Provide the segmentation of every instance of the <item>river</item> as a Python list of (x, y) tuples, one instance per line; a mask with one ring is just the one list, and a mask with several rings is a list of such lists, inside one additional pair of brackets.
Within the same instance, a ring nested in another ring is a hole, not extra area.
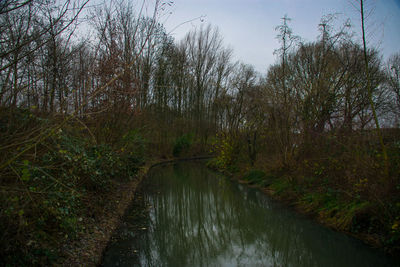
[(227, 178), (210, 170), (200, 162), (186, 162), (152, 168), (142, 187), (142, 191), (124, 217), (123, 222), (110, 243), (104, 255), (102, 266), (299, 266), (310, 267), (349, 266), (353, 267), (380, 266), (400, 266), (399, 261), (387, 256), (380, 251), (367, 246), (360, 241), (322, 226), (306, 217), (295, 212), (265, 195), (258, 190), (231, 181)]

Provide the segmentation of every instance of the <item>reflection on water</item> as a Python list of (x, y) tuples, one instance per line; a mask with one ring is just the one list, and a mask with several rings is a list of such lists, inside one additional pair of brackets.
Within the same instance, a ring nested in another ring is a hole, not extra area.
[[(248, 188), (231, 182), (227, 178), (210, 171), (201, 164), (191, 162), (161, 167), (153, 169), (146, 183), (151, 185), (144, 196), (149, 206), (149, 216), (139, 228), (129, 223), (130, 214), (126, 214), (125, 223), (119, 232), (119, 237), (109, 248), (104, 257), (103, 266), (308, 266), (400, 266), (379, 252), (369, 248), (358, 241), (325, 228), (305, 218), (272, 201), (257, 190)], [(136, 233), (138, 229), (143, 231)]]

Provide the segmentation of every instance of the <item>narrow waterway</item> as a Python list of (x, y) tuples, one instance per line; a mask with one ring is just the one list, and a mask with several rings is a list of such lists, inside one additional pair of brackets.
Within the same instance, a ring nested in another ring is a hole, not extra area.
[(153, 168), (143, 186), (142, 192), (125, 216), (124, 221), (112, 240), (103, 258), (103, 266), (303, 266), (307, 267), (318, 266), (349, 266), (353, 267), (380, 266), (400, 266), (398, 261), (388, 257), (379, 251), (370, 248), (359, 241), (326, 228), (272, 200), (257, 190), (236, 183), (223, 176), (209, 170), (202, 163), (186, 162), (177, 164)]

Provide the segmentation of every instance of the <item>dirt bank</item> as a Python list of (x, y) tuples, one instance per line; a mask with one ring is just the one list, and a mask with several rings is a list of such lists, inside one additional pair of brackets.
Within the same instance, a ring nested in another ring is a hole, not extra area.
[(86, 232), (81, 235), (75, 243), (65, 245), (65, 254), (68, 256), (60, 266), (96, 266), (100, 264), (102, 254), (112, 234), (117, 227), (125, 211), (134, 198), (136, 190), (148, 171), (155, 163), (151, 164), (147, 164), (141, 168), (134, 180), (127, 183), (118, 185), (117, 187), (113, 189), (108, 199), (107, 198), (108, 204), (105, 206), (101, 216), (96, 218), (86, 218)]

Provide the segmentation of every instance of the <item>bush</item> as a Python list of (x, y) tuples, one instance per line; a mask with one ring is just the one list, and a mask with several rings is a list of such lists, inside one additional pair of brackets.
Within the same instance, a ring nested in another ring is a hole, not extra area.
[(120, 152), (124, 152), (128, 153), (127, 160), (128, 158), (131, 163), (135, 163), (139, 165), (143, 163), (145, 159), (146, 147), (146, 141), (139, 132), (137, 129), (128, 131), (128, 133), (123, 136), (123, 145)]
[(240, 149), (236, 139), (235, 141), (233, 138), (223, 134), (219, 134), (221, 135), (217, 135), (216, 139), (213, 143), (213, 147), (210, 153), (216, 153), (216, 161), (217, 159), (216, 165), (220, 169), (226, 169), (232, 172), (238, 171), (237, 163), (240, 152)]
[[(74, 239), (84, 230), (86, 222), (95, 216), (95, 209), (100, 206), (103, 212), (100, 202), (106, 201), (108, 191), (112, 189), (118, 181), (133, 178), (144, 159), (145, 149), (145, 142), (136, 131), (131, 131), (122, 138), (118, 149), (107, 144), (96, 144), (91, 137), (84, 134), (76, 127), (68, 124), (50, 137), (37, 145), (34, 149), (11, 163), (9, 167), (3, 170), (4, 178), (1, 182), (1, 186), (8, 189), (0, 195), (0, 232), (4, 233), (0, 245), (0, 259), (11, 266), (52, 265), (62, 256), (61, 245)], [(8, 135), (17, 131), (20, 125), (27, 132), (37, 128), (46, 126), (50, 123), (27, 112), (21, 112), (13, 124), (4, 116), (0, 116), (0, 122), (7, 122), (6, 126), (0, 126), (0, 136), (21, 138), (21, 134), (17, 135)], [(23, 148), (22, 146), (15, 149), (5, 151), (8, 159)]]
[(249, 183), (260, 184), (264, 184), (266, 176), (265, 172), (261, 170), (252, 170), (245, 174), (246, 175), (242, 178), (245, 180), (251, 182)]
[(174, 144), (173, 151), (173, 155), (174, 157), (178, 157), (180, 156), (182, 152), (187, 151), (190, 147), (192, 143), (192, 138), (190, 134), (186, 134), (176, 139), (176, 140)]

